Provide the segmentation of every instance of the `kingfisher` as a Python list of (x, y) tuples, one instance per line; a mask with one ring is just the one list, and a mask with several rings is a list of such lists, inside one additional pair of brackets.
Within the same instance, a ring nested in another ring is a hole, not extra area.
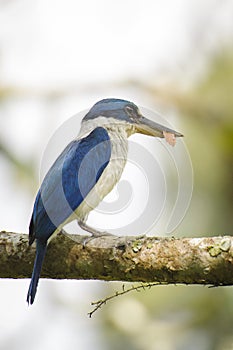
[(36, 197), (29, 227), (29, 246), (36, 240), (36, 255), (30, 284), (27, 296), (27, 304), (33, 304), (42, 267), (48, 243), (52, 237), (62, 230), (63, 226), (76, 219), (80, 227), (88, 232), (94, 237), (108, 234), (86, 225), (88, 214), (94, 209), (113, 188), (120, 179), (127, 160), (128, 144), (128, 137), (135, 133), (139, 133), (155, 137), (165, 138), (173, 147), (177, 138), (184, 135), (167, 127), (159, 124), (143, 116), (135, 104), (126, 100), (113, 98), (107, 98), (96, 103), (82, 119), (80, 131), (76, 139), (72, 140), (55, 161), (45, 176)]

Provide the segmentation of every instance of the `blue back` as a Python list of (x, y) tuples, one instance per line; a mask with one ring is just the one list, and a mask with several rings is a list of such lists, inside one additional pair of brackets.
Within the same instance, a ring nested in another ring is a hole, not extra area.
[(31, 245), (35, 238), (38, 238), (46, 241), (56, 229), (60, 225), (66, 221), (74, 211), (82, 202), (98, 180), (109, 162), (111, 155), (111, 143), (107, 131), (103, 128), (97, 127), (85, 138), (70, 143), (56, 160), (45, 177), (36, 198), (29, 230), (29, 242)]

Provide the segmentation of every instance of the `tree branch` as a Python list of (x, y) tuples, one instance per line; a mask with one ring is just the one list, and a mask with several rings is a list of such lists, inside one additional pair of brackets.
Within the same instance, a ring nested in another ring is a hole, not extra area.
[[(131, 237), (105, 236), (89, 240), (84, 246), (85, 236), (60, 234), (49, 244), (42, 272), (42, 277), (58, 279), (95, 279), (113, 281), (117, 280), (121, 281), (156, 282), (176, 284), (181, 283), (188, 284), (233, 285), (233, 237), (227, 236), (195, 238), (174, 238), (142, 237)], [(30, 278), (35, 256), (35, 246), (28, 247), (28, 235), (2, 231), (0, 235), (0, 278)]]

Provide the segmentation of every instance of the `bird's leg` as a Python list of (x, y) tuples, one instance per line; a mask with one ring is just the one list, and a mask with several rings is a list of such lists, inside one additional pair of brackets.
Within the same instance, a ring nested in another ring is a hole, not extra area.
[(83, 242), (83, 248), (85, 248), (87, 243), (94, 239), (95, 238), (105, 236), (114, 236), (110, 233), (105, 231), (100, 231), (93, 228), (89, 226), (84, 222), (82, 221), (78, 221), (78, 225), (84, 230), (90, 233), (91, 233), (92, 236), (90, 237), (86, 237)]
[(90, 233), (91, 233), (92, 237), (110, 236), (114, 235), (106, 231), (101, 231), (94, 229), (96, 228), (91, 227), (84, 222), (82, 221), (78, 221), (78, 225), (84, 230)]

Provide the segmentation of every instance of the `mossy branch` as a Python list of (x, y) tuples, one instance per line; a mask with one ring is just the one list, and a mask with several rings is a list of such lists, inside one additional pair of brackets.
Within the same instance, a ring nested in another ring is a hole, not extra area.
[[(218, 286), (223, 285), (233, 285), (233, 237), (227, 236), (192, 238), (182, 238), (132, 237), (105, 236), (85, 241), (87, 236), (60, 234), (49, 243), (41, 277), (57, 279), (96, 279), (110, 281), (120, 281), (175, 284), (197, 284)], [(35, 246), (28, 247), (28, 235), (2, 231), (0, 235), (0, 278), (30, 278), (35, 256)]]

